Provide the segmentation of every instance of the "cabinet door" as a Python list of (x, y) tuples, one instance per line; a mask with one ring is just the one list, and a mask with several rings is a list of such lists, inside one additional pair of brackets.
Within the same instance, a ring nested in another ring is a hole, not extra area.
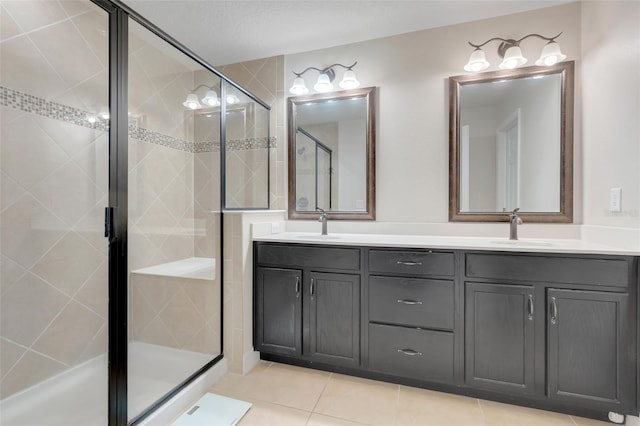
[(630, 372), (634, 371), (632, 337), (628, 329), (628, 295), (619, 293), (580, 291), (550, 289), (547, 294), (548, 310), (548, 392), (550, 398), (574, 402), (580, 401), (591, 406), (604, 406), (610, 408), (623, 408), (633, 401), (635, 381)]
[(302, 330), (301, 326), (302, 312), (302, 298), (301, 294), (302, 280), (301, 271), (297, 270), (261, 267), (257, 268), (256, 303), (255, 332), (255, 350), (277, 354), (301, 356), (302, 350)]
[(309, 352), (312, 361), (321, 362), (336, 365), (355, 367), (360, 364), (360, 277), (355, 275), (315, 272), (310, 275), (309, 299), (310, 303), (309, 336)]
[(505, 285), (478, 283), (466, 283), (465, 316), (465, 341), (466, 383), (475, 387), (524, 394), (533, 392), (534, 345), (533, 288), (529, 286)]

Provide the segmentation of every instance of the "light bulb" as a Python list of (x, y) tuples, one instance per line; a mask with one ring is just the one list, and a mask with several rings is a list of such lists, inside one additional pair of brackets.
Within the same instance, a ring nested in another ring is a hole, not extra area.
[(470, 56), (468, 63), (464, 67), (465, 71), (472, 72), (478, 72), (483, 70), (489, 67), (490, 63), (486, 59), (485, 53), (482, 49), (478, 48), (474, 50)]
[(308, 93), (309, 89), (307, 88), (304, 80), (301, 76), (297, 76), (294, 80), (292, 86), (289, 90), (291, 94), (298, 95), (302, 95)]
[(86, 116), (86, 120), (91, 124), (93, 124), (97, 121), (97, 117), (96, 116), (91, 114), (87, 114)]
[(208, 92), (207, 90), (205, 97), (201, 99), (202, 103), (208, 106), (218, 106), (219, 102), (217, 94), (214, 90), (209, 90)]
[(328, 75), (324, 73), (318, 77), (317, 83), (314, 85), (314, 89), (318, 92), (327, 92), (333, 90), (333, 85), (330, 80)]
[(523, 57), (520, 47), (516, 45), (509, 48), (505, 53), (504, 58), (502, 62), (499, 66), (500, 69), (513, 69), (520, 66), (524, 65), (527, 61), (527, 59)]
[(98, 114), (100, 118), (101, 118), (104, 120), (109, 120), (110, 118), (110, 113), (108, 108), (106, 107), (102, 107), (99, 112)]
[(190, 93), (187, 97), (183, 105), (187, 108), (194, 110), (200, 108), (201, 106), (195, 93)]
[(352, 89), (357, 88), (360, 84), (360, 83), (357, 79), (354, 72), (350, 69), (348, 69), (345, 73), (342, 80), (340, 81), (339, 86), (344, 89)]
[(551, 41), (543, 47), (540, 58), (536, 61), (536, 65), (543, 66), (550, 66), (562, 61), (566, 58), (566, 55), (562, 54), (560, 47), (556, 41)]

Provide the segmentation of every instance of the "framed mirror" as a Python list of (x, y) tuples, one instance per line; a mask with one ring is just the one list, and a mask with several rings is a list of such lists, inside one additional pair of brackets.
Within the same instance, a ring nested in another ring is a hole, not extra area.
[(288, 98), (288, 173), (289, 179), (288, 208), (289, 219), (314, 219), (319, 217), (319, 209), (327, 211), (328, 219), (375, 220), (375, 149), (376, 87), (370, 87), (343, 91), (293, 97)]
[(449, 77), (450, 111), (450, 128), (449, 221), (497, 222), (510, 220), (507, 215), (517, 207), (525, 222), (573, 223), (573, 108), (574, 62), (566, 62), (546, 67), (533, 67), (460, 76)]

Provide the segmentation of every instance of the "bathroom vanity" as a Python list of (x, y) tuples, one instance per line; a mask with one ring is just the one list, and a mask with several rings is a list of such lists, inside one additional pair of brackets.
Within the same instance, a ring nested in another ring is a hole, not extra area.
[(423, 239), (363, 238), (303, 236), (288, 233), (266, 237), (254, 242), (254, 346), (264, 359), (585, 416), (606, 420), (608, 412), (638, 415), (638, 338), (637, 315), (638, 258), (635, 254), (579, 245), (550, 246), (523, 243), (512, 246), (482, 239)]

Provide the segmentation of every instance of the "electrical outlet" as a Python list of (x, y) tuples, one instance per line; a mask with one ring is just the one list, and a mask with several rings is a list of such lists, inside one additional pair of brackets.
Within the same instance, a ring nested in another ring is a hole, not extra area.
[(272, 222), (271, 225), (271, 233), (273, 234), (277, 234), (283, 232), (284, 222), (280, 221), (278, 222)]
[(610, 193), (610, 198), (609, 211), (612, 212), (621, 212), (621, 188), (617, 187), (618, 188), (611, 188)]

